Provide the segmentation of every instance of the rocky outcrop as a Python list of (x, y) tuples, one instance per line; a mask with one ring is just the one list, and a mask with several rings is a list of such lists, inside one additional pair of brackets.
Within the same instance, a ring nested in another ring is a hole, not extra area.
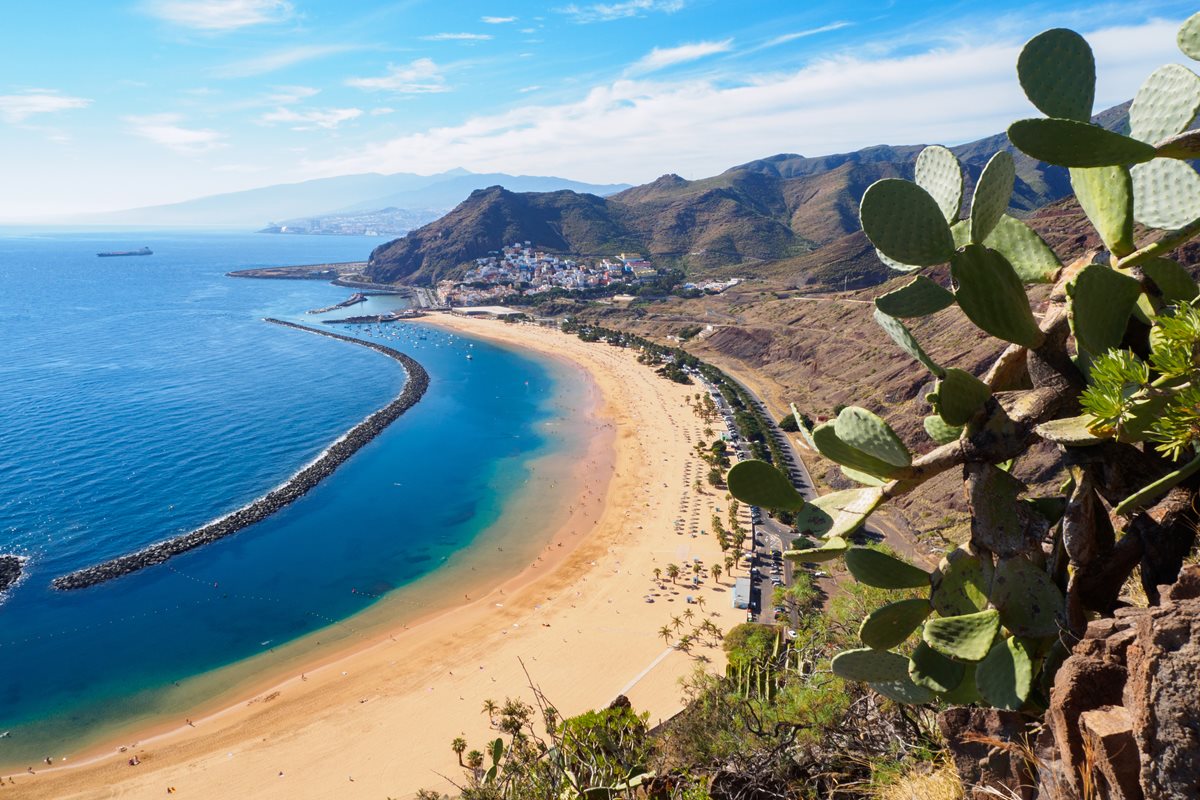
[(1039, 799), (1053, 800), (1092, 796), (1105, 800), (1140, 800), (1200, 796), (1200, 566), (1184, 570), (1176, 584), (1162, 588), (1163, 603), (1157, 607), (1120, 609), (1114, 618), (1095, 620), (1056, 675), (1047, 720), (1048, 731), (1039, 754), (1044, 765)]
[(373, 349), (400, 362), (409, 376), (403, 389), (394, 400), (357, 425), (327, 449), (322, 455), (295, 474), (289, 481), (255, 501), (203, 527), (124, 556), (56, 578), (51, 585), (58, 590), (83, 589), (161, 563), (175, 556), (225, 537), (262, 520), (304, 495), (421, 399), (428, 386), (429, 378), (424, 368), (411, 357), (383, 345), (275, 319), (266, 319), (271, 323), (341, 340)]
[(0, 592), (4, 592), (20, 578), (22, 571), (22, 559), (18, 556), (6, 554), (0, 554)]

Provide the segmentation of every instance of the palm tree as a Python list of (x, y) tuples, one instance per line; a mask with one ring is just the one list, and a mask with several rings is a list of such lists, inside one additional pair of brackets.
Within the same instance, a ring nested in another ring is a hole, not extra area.
[(725, 566), (725, 570), (727, 574), (732, 574), (732, 570), (736, 562), (734, 557), (731, 555), (727, 555), (724, 560)]
[(490, 720), (494, 720), (495, 715), (499, 708), (495, 702), (490, 699), (486, 699), (483, 703), (482, 712), (488, 715)]
[(691, 608), (687, 608), (683, 613), (683, 618), (688, 621), (692, 620), (694, 616), (694, 612)]
[(463, 754), (466, 750), (467, 746), (466, 740), (462, 737), (456, 737), (452, 740), (451, 747), (458, 758), (458, 760), (460, 767), (465, 766), (463, 762)]
[(675, 630), (680, 630), (684, 625), (683, 620), (678, 616), (672, 616), (671, 623)]
[(662, 570), (661, 568), (655, 567), (653, 571), (654, 577), (656, 582), (661, 581)]
[(666, 569), (667, 575), (671, 580), (674, 585), (676, 580), (680, 574), (680, 570), (679, 566), (673, 563), (669, 563)]
[(472, 750), (466, 754), (466, 766), (477, 773), (482, 767), (484, 760), (484, 756), (482, 752), (478, 750)]
[(701, 595), (696, 597), (696, 603), (701, 610), (703, 610), (706, 602), (704, 596)]
[(658, 635), (663, 638), (665, 643), (669, 644), (673, 634), (669, 625), (664, 625), (658, 630)]
[(710, 566), (710, 573), (714, 581), (718, 582), (723, 570), (720, 564), (715, 563)]

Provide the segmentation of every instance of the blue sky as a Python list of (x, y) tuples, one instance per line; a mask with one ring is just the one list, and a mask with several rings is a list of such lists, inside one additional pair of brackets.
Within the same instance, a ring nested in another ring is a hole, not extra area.
[(1127, 99), (1151, 70), (1165, 61), (1186, 61), (1173, 46), (1174, 29), (1196, 7), (1187, 3), (1140, 0), (1136, 3), (806, 2), (799, 0), (630, 0), (539, 2), (520, 0), (61, 0), (53, 3), (8, 3), (0, 37), (5, 66), (0, 83), (0, 219), (36, 219), (175, 201), (224, 191), (357, 172), (436, 172), (462, 165), (471, 170), (554, 175), (599, 182), (644, 182), (669, 171), (694, 179), (778, 151), (818, 155), (876, 144), (957, 143), (1000, 131), (1011, 120), (1034, 113), (1017, 86), (1013, 65), (1021, 42), (1047, 27), (1069, 26), (1089, 36), (1101, 70), (1096, 109)]

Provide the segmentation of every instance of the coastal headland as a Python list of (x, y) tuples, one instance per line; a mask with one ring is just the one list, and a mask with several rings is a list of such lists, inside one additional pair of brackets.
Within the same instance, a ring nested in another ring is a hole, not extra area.
[(137, 551), (55, 578), (50, 585), (57, 590), (73, 590), (87, 588), (164, 562), (173, 557), (231, 535), (266, 518), (303, 496), (420, 400), (428, 387), (429, 377), (425, 369), (411, 357), (384, 345), (268, 317), (266, 322), (348, 342), (372, 349), (394, 359), (402, 365), (408, 376), (403, 388), (396, 398), (355, 426), (331, 445), (316, 459), (295, 473), (287, 482), (248, 504), (193, 531), (159, 542)]
[(746, 612), (731, 608), (733, 577), (670, 580), (653, 574), (672, 565), (719, 564), (723, 555), (709, 530), (711, 516), (728, 512), (725, 492), (698, 485), (708, 470), (694, 452), (706, 426), (688, 404), (701, 387), (678, 385), (655, 375), (632, 350), (585, 342), (552, 329), (432, 314), (413, 324), (438, 326), (557, 359), (596, 395), (595, 409), (587, 412), (595, 431), (583, 452), (561, 467), (544, 502), (561, 505), (561, 513), (533, 513), (513, 521), (532, 544), (530, 562), (515, 575), (488, 574), (485, 567), (495, 547), (471, 548), (462, 554), (466, 565), (434, 590), (418, 588), (425, 603), (446, 600), (422, 618), (398, 618), (371, 639), (267, 675), (215, 708), (197, 708), (188, 721), (177, 716), (87, 752), (50, 753), (52, 766), (15, 764), (2, 796), (27, 798), (159, 798), (172, 786), (180, 796), (203, 798), (410, 798), (421, 787), (452, 791), (447, 777), (459, 775), (450, 739), (463, 735), (474, 748), (497, 736), (482, 708), (485, 700), (531, 699), (530, 677), (565, 716), (603, 706), (623, 694), (655, 724), (683, 708), (681, 682), (697, 669), (722, 670), (725, 656), (716, 642), (698, 644), (690, 654), (664, 642), (659, 630), (678, 619), (685, 631), (705, 619), (725, 630), (744, 620)]

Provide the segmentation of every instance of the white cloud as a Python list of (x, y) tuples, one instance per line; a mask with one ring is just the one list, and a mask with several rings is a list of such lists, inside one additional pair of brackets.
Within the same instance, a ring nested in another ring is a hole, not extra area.
[(226, 146), (224, 134), (210, 129), (193, 129), (183, 127), (177, 123), (182, 121), (180, 115), (170, 114), (155, 114), (153, 115), (126, 117), (125, 121), (130, 124), (133, 134), (184, 155), (197, 155), (221, 148)]
[(423, 36), (421, 38), (428, 41), (485, 41), (495, 38), (490, 34), (460, 33), (443, 32), (438, 34)]
[(413, 61), (407, 65), (389, 65), (387, 74), (379, 77), (363, 78), (350, 78), (345, 82), (349, 86), (370, 91), (387, 91), (399, 94), (412, 94), (437, 93), (449, 91), (440, 69), (432, 59), (422, 58)]
[(853, 23), (848, 21), (838, 21), (823, 26), (790, 33), (777, 36), (769, 40), (757, 49), (763, 49), (780, 45), (785, 43), (812, 36), (841, 29), (853, 25)]
[(274, 91), (265, 98), (265, 104), (281, 106), (291, 105), (316, 95), (321, 91), (313, 87), (301, 86), (279, 86), (274, 88)]
[(533, 85), (519, 88), (519, 93), (529, 93), (541, 90), (543, 87), (540, 85)]
[(732, 46), (732, 38), (721, 41), (713, 41), (692, 43), (670, 48), (655, 48), (648, 54), (631, 66), (626, 72), (631, 75), (645, 74), (678, 64), (693, 61), (730, 50)]
[(356, 108), (295, 110), (284, 108), (280, 108), (260, 116), (259, 121), (265, 124), (290, 124), (293, 130), (333, 129), (342, 123), (362, 116), (363, 110)]
[(0, 119), (11, 124), (19, 124), (36, 115), (84, 108), (92, 103), (90, 99), (61, 95), (53, 90), (37, 89), (25, 93), (9, 95), (0, 95)]
[(481, 16), (481, 21), (487, 24), (503, 24), (515, 22), (518, 18), (514, 16), (503, 17), (499, 16)]
[(389, 107), (378, 107), (370, 110), (370, 116), (383, 116), (395, 113), (396, 109)]
[(686, 7), (685, 0), (624, 0), (620, 2), (608, 3), (598, 3), (582, 6), (573, 3), (555, 11), (571, 16), (575, 22), (582, 24), (609, 21), (642, 15), (646, 12), (674, 13)]
[(213, 75), (224, 78), (234, 78), (249, 77), (273, 72), (308, 61), (358, 49), (355, 45), (303, 45), (267, 53), (253, 58), (227, 64), (211, 70)]
[(285, 21), (293, 15), (294, 9), (291, 3), (284, 0), (150, 0), (144, 6), (147, 13), (176, 25), (207, 31), (226, 31), (251, 26)]
[[(625, 79), (593, 88), (583, 98), (557, 105), (526, 104), (498, 114), (476, 116), (456, 125), (425, 129), (305, 166), (310, 175), (329, 175), (368, 171), (433, 171), (462, 166), (473, 170), (557, 174), (590, 181), (647, 180), (670, 170), (693, 178), (714, 174), (735, 164), (781, 152), (800, 152), (811, 156), (851, 151), (875, 144), (960, 143), (1002, 131), (1015, 119), (1037, 114), (1018, 87), (1014, 67), (1021, 41), (994, 41), (989, 43), (967, 42), (916, 55), (893, 55), (870, 59), (853, 54), (824, 59), (794, 71), (745, 76), (736, 85), (714, 80), (659, 81)], [(1176, 23), (1156, 21), (1139, 26), (1088, 34), (1102, 68), (1096, 108), (1101, 109), (1131, 97), (1144, 78), (1173, 50)]]

